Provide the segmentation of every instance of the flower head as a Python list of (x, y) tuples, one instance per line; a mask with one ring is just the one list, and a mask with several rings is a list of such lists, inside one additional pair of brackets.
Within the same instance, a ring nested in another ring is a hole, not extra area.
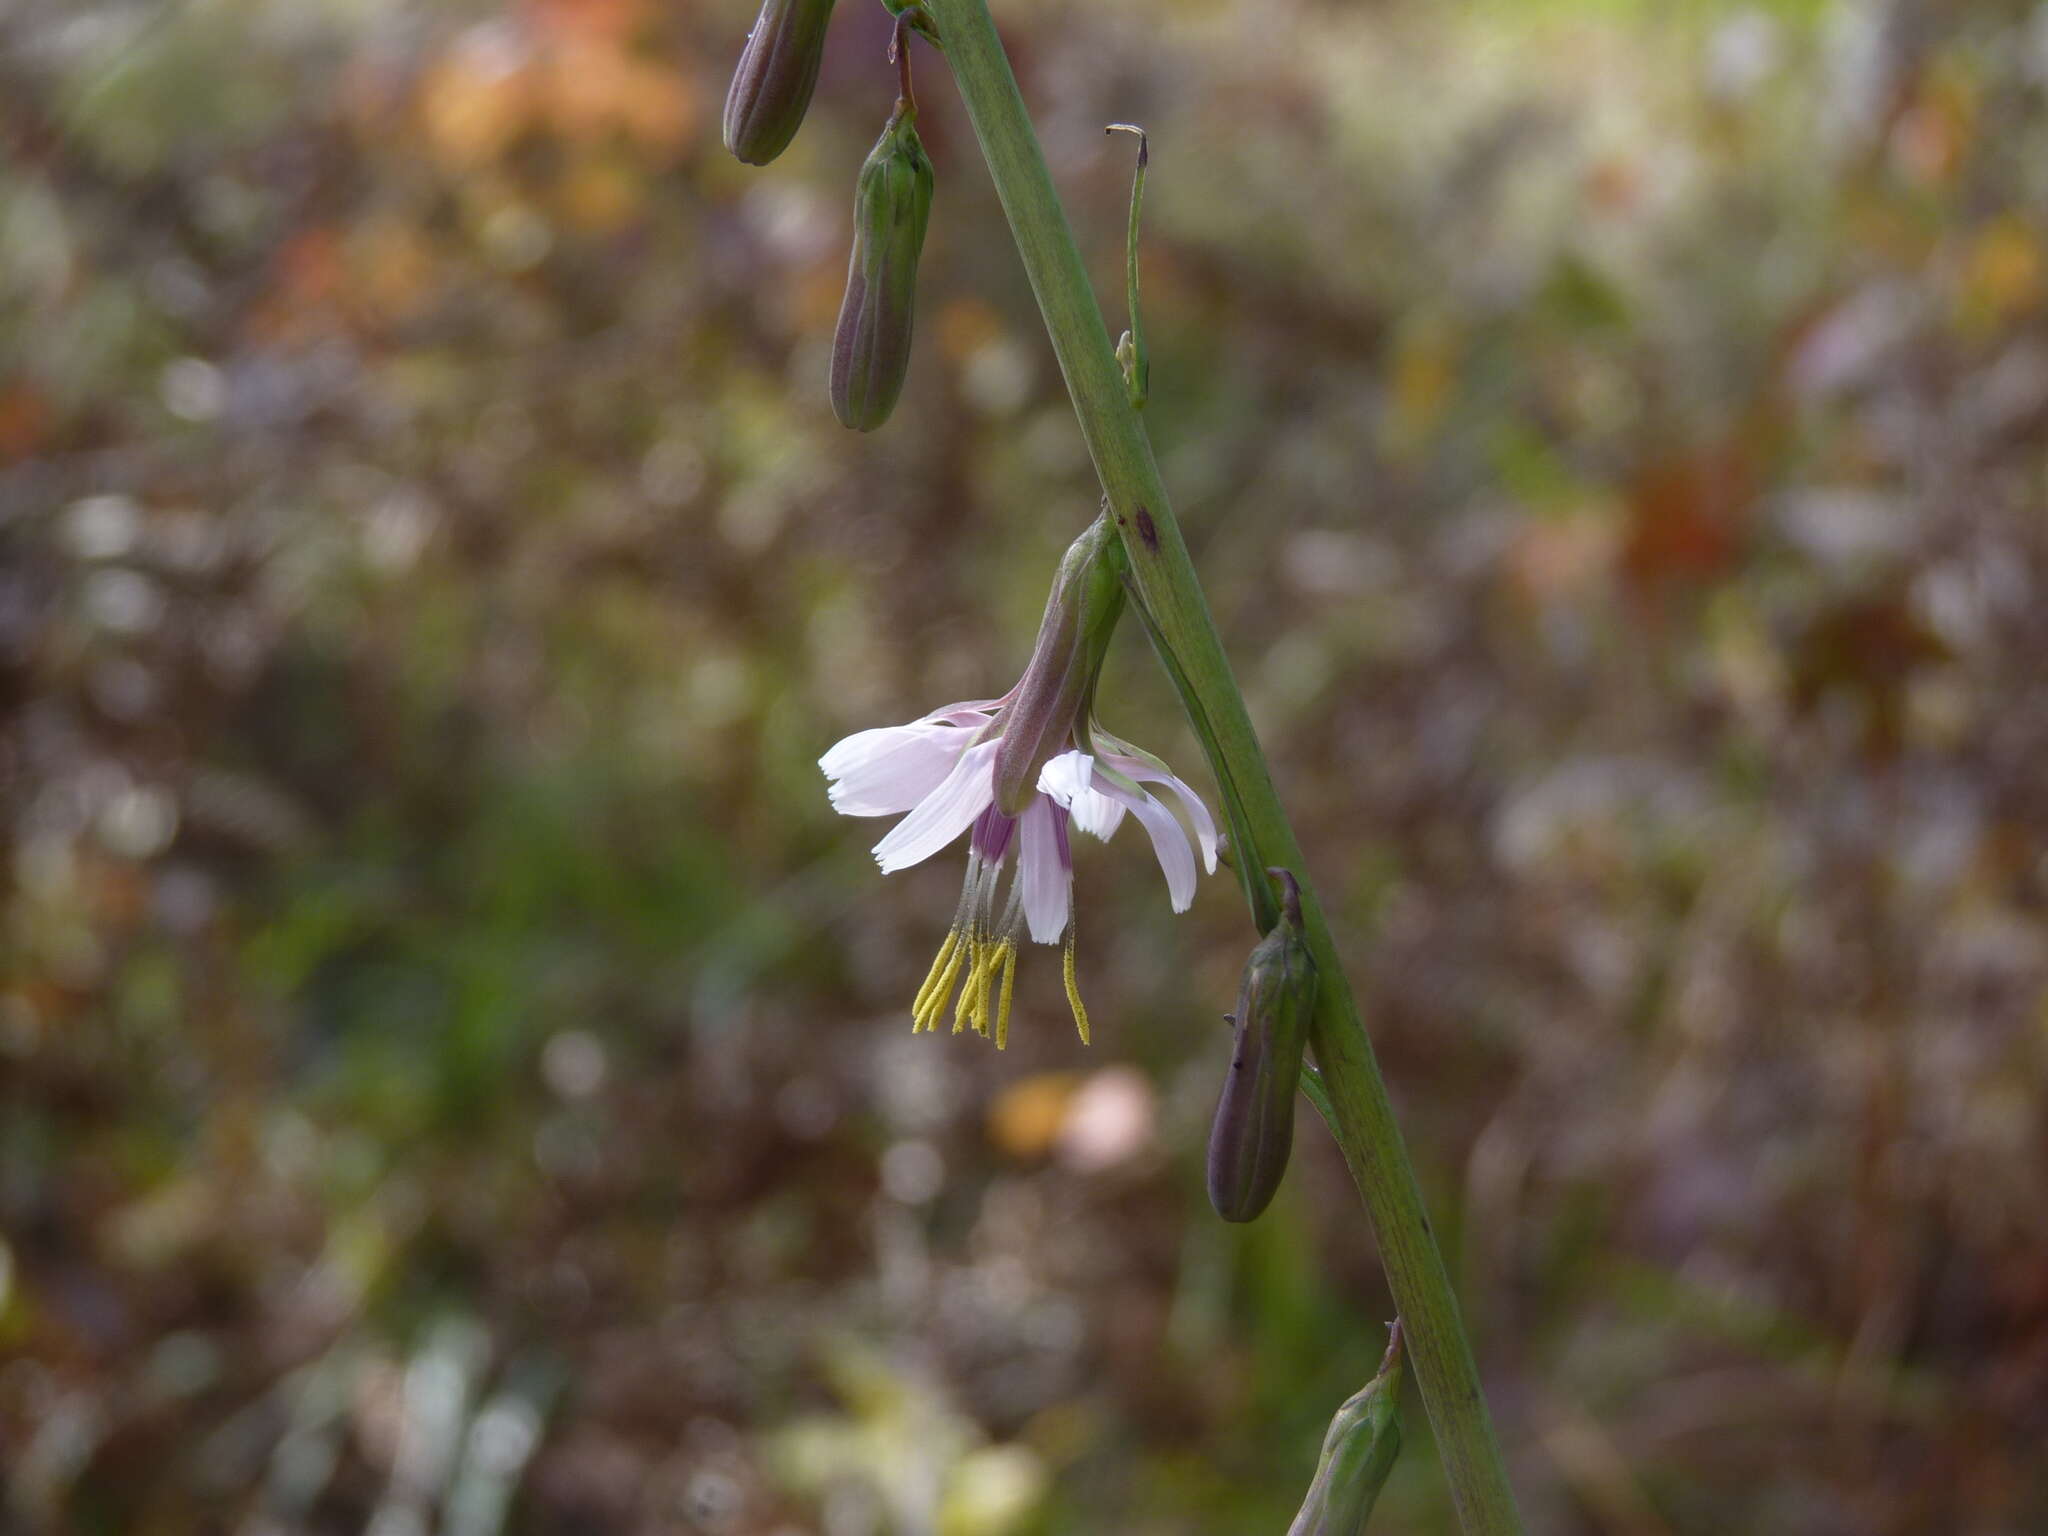
[[(820, 760), (834, 808), (848, 815), (903, 815), (873, 851), (884, 874), (915, 865), (970, 833), (966, 880), (952, 926), (913, 1005), (914, 1028), (935, 1029), (955, 991), (954, 1032), (970, 1026), (1005, 1046), (1018, 945), (1026, 930), (1037, 943), (1063, 942), (1066, 989), (1079, 1033), (1088, 1040), (1088, 1019), (1075, 982), (1070, 825), (1106, 841), (1130, 812), (1150, 835), (1175, 911), (1185, 911), (1194, 896), (1197, 857), (1213, 873), (1219, 848), (1215, 824), (1199, 795), (1157, 758), (1102, 730), (1092, 718), (1094, 684), (1122, 603), (1113, 536), (1099, 518), (1064, 559), (1030, 664), (1017, 686), (1001, 698), (951, 704), (906, 725), (862, 731), (839, 742)], [(1145, 784), (1163, 784), (1180, 800), (1190, 832)]]

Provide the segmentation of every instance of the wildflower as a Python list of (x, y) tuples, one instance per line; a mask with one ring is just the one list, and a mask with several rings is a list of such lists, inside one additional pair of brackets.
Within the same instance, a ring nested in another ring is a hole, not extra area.
[[(1197, 883), (1196, 846), (1209, 873), (1217, 866), (1216, 826), (1198, 794), (1159, 759), (1104, 731), (1092, 717), (1096, 678), (1123, 602), (1114, 537), (1100, 518), (1068, 551), (1052, 591), (1032, 659), (1019, 683), (1001, 698), (951, 704), (906, 725), (862, 731), (839, 742), (820, 760), (834, 808), (847, 815), (904, 815), (873, 851), (885, 875), (921, 862), (969, 833), (968, 863), (959, 908), (912, 1009), (914, 1029), (934, 1031), (957, 990), (952, 1029), (973, 1028), (1005, 1047), (1018, 949), (1024, 932), (1041, 944), (1062, 943), (1067, 996), (1082, 1041), (1089, 1039), (1088, 1016), (1076, 986), (1070, 825), (1105, 841), (1133, 813), (1150, 836), (1175, 912), (1188, 909)], [(1163, 785), (1177, 797), (1195, 836), (1190, 833), (1146, 784)]]

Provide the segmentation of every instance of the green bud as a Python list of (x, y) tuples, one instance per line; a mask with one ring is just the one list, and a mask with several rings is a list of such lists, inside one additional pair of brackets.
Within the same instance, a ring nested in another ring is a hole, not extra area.
[(1233, 1055), (1212, 1126), (1208, 1152), (1208, 1188), (1213, 1207), (1224, 1220), (1250, 1222), (1264, 1211), (1282, 1179), (1291, 1150), (1295, 1095), (1315, 1000), (1316, 972), (1302, 924), (1298, 886), (1290, 871), (1273, 867), (1267, 874), (1283, 884), (1283, 914), (1246, 961), (1236, 1013)]
[(853, 242), (847, 286), (834, 340), (828, 385), (834, 410), (841, 424), (856, 430), (871, 431), (887, 420), (900, 393), (907, 370), (912, 333), (916, 272), (933, 196), (933, 170), (914, 128), (915, 106), (900, 96), (888, 124), (861, 169), (856, 191)]
[(744, 163), (764, 165), (776, 158), (794, 138), (806, 113), (818, 77), (833, 0), (765, 0), (757, 22), (749, 34), (728, 92), (722, 120), (725, 147)]
[(1005, 724), (994, 767), (995, 802), (1004, 815), (1019, 816), (1035, 790), (1041, 768), (1055, 755), (1078, 743), (1091, 713), (1095, 685), (1125, 599), (1117, 561), (1121, 551), (1105, 511), (1066, 550), (1051, 591), (1030, 661), (1004, 716)]
[(1326, 1433), (1316, 1473), (1301, 1509), (1289, 1529), (1288, 1536), (1361, 1536), (1400, 1449), (1398, 1406), (1403, 1368), (1399, 1320), (1395, 1321), (1378, 1375), (1339, 1408)]

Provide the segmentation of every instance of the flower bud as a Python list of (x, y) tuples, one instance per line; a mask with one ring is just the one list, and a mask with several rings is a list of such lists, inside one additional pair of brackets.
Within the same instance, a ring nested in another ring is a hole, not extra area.
[(1247, 1222), (1264, 1212), (1281, 1180), (1291, 1151), (1295, 1095), (1315, 1000), (1316, 972), (1302, 924), (1298, 885), (1290, 872), (1275, 867), (1267, 872), (1283, 884), (1283, 915), (1247, 959), (1236, 1011), (1233, 1056), (1213, 1122), (1208, 1151), (1208, 1188), (1214, 1210), (1226, 1221)]
[(757, 22), (749, 34), (728, 92), (722, 120), (725, 147), (744, 163), (763, 165), (773, 160), (791, 143), (806, 113), (818, 77), (833, 0), (765, 0)]
[(902, 97), (859, 174), (854, 211), (854, 237), (846, 290), (834, 340), (828, 384), (834, 411), (843, 426), (869, 431), (886, 421), (901, 391), (909, 360), (917, 268), (933, 195), (934, 174), (914, 128), (915, 106)]
[(1326, 1433), (1318, 1467), (1303, 1505), (1289, 1529), (1288, 1536), (1363, 1536), (1369, 1516), (1400, 1449), (1398, 1404), (1403, 1367), (1398, 1319), (1377, 1376), (1338, 1409)]
[(1066, 550), (1051, 591), (1031, 659), (1006, 710), (1004, 729), (994, 768), (996, 806), (1007, 816), (1019, 815), (1037, 787), (1041, 768), (1072, 743), (1090, 715), (1096, 681), (1125, 599), (1117, 563), (1120, 546), (1103, 513)]

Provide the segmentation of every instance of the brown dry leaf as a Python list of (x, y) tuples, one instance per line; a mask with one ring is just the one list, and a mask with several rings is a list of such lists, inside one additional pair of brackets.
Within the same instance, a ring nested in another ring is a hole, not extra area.
[(645, 190), (643, 180), (629, 165), (602, 155), (586, 154), (578, 155), (564, 177), (560, 189), (560, 202), (568, 223), (581, 230), (598, 234), (612, 233), (627, 224), (641, 206)]
[(50, 424), (50, 410), (41, 393), (26, 384), (16, 383), (0, 389), (0, 462), (16, 461), (33, 455), (38, 449)]
[(347, 245), (351, 304), (370, 325), (402, 323), (416, 312), (434, 285), (436, 263), (431, 245), (417, 223), (388, 211), (373, 215), (349, 234)]
[(645, 23), (651, 9), (646, 0), (529, 0), (528, 10), (537, 31), (568, 37), (579, 36), (620, 42), (628, 38)]
[(792, 325), (810, 334), (830, 334), (844, 296), (845, 278), (843, 265), (837, 257), (823, 265), (810, 268), (798, 277), (790, 290)]
[(695, 118), (695, 97), (681, 75), (638, 59), (610, 39), (571, 35), (558, 38), (545, 54), (545, 104), (550, 120), (566, 138), (590, 140), (621, 132), (649, 148), (672, 152), (685, 145)]
[(1737, 444), (1723, 443), (1653, 461), (1639, 472), (1627, 493), (1628, 525), (1621, 556), (1623, 572), (1638, 590), (1657, 588), (1671, 582), (1709, 581), (1725, 573), (1739, 556), (1753, 509), (1754, 479), (1747, 456)]
[(428, 69), (418, 89), (420, 123), (435, 155), (451, 170), (469, 169), (496, 159), (534, 119), (539, 103), (529, 41), (499, 28), (478, 28), (465, 35), (448, 54)]
[(332, 225), (320, 224), (302, 229), (282, 245), (270, 268), (269, 292), (251, 310), (246, 326), (253, 339), (273, 344), (300, 341), (336, 330), (339, 320), (337, 308), (347, 288), (348, 276), (343, 237)]
[(1970, 299), (1993, 310), (2001, 318), (2010, 318), (2035, 307), (2042, 299), (2044, 284), (2044, 261), (2040, 238), (2029, 222), (2019, 214), (2009, 214), (1990, 223), (1976, 238), (1969, 253), (1966, 282)]
[(1423, 446), (1433, 434), (1456, 395), (1458, 352), (1457, 335), (1444, 325), (1427, 323), (1405, 329), (1399, 340), (1393, 364), (1390, 409), (1385, 421), (1384, 441), (1392, 453), (1407, 454)]
[(1004, 1089), (992, 1102), (988, 1111), (988, 1128), (991, 1141), (1004, 1152), (1019, 1159), (1039, 1158), (1048, 1154), (1066, 1122), (1069, 1103), (1083, 1081), (1081, 1074), (1068, 1071), (1033, 1074)]
[(1507, 569), (1511, 579), (1527, 599), (1540, 603), (1593, 597), (1605, 588), (1613, 575), (1619, 543), (1616, 520), (1595, 510), (1566, 517), (1531, 520), (1520, 529), (1508, 554)]
[(941, 309), (936, 322), (936, 330), (942, 355), (955, 364), (964, 363), (988, 344), (1001, 338), (1004, 333), (1003, 323), (992, 307), (977, 298), (951, 298)]

